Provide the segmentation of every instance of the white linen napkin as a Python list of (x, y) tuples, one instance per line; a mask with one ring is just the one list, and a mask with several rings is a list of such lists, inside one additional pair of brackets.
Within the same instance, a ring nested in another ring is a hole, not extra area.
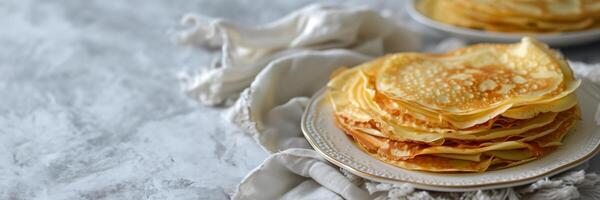
[(182, 32), (177, 41), (181, 44), (214, 48), (220, 48), (222, 55), (215, 59), (211, 70), (200, 75), (187, 78), (186, 92), (203, 103), (211, 105), (220, 104), (236, 98), (242, 90), (248, 87), (256, 75), (271, 62), (285, 56), (312, 50), (335, 49), (347, 49), (356, 53), (373, 56), (385, 53), (419, 48), (420, 40), (410, 37), (416, 37), (406, 31), (381, 17), (378, 13), (363, 7), (342, 7), (331, 5), (313, 5), (300, 10), (272, 23), (257, 27), (243, 27), (220, 19), (210, 19), (196, 15), (187, 15), (182, 19), (182, 23), (194, 27), (188, 31)]
[[(523, 187), (460, 193), (431, 192), (414, 189), (410, 184), (396, 185), (374, 182), (357, 177), (328, 163), (312, 149), (302, 135), (300, 128), (300, 119), (310, 96), (325, 85), (331, 73), (340, 66), (353, 66), (384, 54), (421, 48), (419, 36), (375, 11), (362, 7), (326, 5), (312, 5), (297, 11), (275, 22), (260, 27), (242, 27), (226, 21), (193, 15), (184, 16), (183, 22), (192, 27), (178, 36), (179, 44), (208, 48), (221, 48), (221, 54), (210, 70), (196, 75), (183, 75), (181, 79), (186, 93), (204, 104), (215, 105), (231, 102), (239, 97), (227, 115), (229, 119), (252, 135), (265, 150), (273, 154), (242, 181), (232, 199), (435, 199), (452, 198), (475, 199), (516, 199), (520, 196), (532, 199), (545, 199), (600, 198), (600, 177), (593, 173), (587, 174), (583, 171), (573, 171)], [(465, 45), (461, 40), (450, 39), (427, 51), (441, 52)], [(587, 65), (581, 64), (581, 69), (588, 69)]]

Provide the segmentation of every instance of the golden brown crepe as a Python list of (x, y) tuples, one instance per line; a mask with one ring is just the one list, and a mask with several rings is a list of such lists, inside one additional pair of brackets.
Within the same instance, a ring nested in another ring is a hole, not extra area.
[(420, 0), (416, 6), (419, 11), (425, 15), (437, 21), (458, 26), (498, 32), (531, 32), (535, 33), (576, 31), (597, 28), (600, 24), (600, 0)]
[(508, 167), (531, 161), (552, 151), (560, 142), (579, 117), (577, 98), (574, 91), (580, 84), (580, 80), (575, 80), (569, 66), (560, 55), (543, 44), (531, 38), (525, 38), (518, 44), (478, 44), (443, 54), (403, 53), (385, 56), (353, 68), (337, 72), (328, 85), (330, 100), (333, 106), (335, 119), (340, 129), (353, 138), (358, 145), (373, 156), (388, 163), (407, 169), (443, 172), (456, 171), (477, 172)]

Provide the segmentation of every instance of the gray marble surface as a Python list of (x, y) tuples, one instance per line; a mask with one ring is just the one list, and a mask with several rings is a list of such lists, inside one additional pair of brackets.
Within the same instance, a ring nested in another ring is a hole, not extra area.
[[(289, 1), (243, 0), (184, 0), (180, 1), (138, 0), (121, 1), (91, 0), (2, 0), (0, 7), (0, 199), (227, 199), (239, 181), (268, 156), (242, 131), (220, 118), (222, 108), (205, 107), (197, 104), (181, 93), (176, 76), (181, 71), (200, 68), (208, 64), (211, 54), (201, 50), (176, 47), (168, 35), (176, 30), (181, 16), (189, 12), (224, 18), (250, 25), (271, 21), (297, 8), (315, 1), (311, 0)], [(600, 43), (563, 49), (569, 59), (591, 62), (600, 61)], [(360, 1), (396, 13), (402, 9), (397, 1)], [(441, 35), (430, 35), (430, 42), (435, 42)]]

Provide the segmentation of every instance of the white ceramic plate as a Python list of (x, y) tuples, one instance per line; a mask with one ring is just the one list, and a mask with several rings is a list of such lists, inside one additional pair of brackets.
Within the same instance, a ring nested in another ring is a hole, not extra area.
[(600, 143), (600, 127), (595, 124), (594, 117), (599, 101), (600, 93), (593, 84), (585, 81), (577, 91), (583, 119), (576, 124), (576, 129), (567, 135), (563, 141), (563, 145), (548, 155), (528, 163), (505, 169), (480, 173), (436, 173), (407, 170), (387, 164), (372, 157), (355, 146), (350, 138), (336, 127), (334, 120), (331, 106), (325, 95), (326, 88), (319, 91), (312, 99), (302, 119), (302, 128), (305, 136), (312, 146), (329, 161), (361, 177), (381, 182), (396, 183), (412, 183), (416, 188), (440, 191), (467, 191), (515, 186), (530, 183), (542, 178), (553, 175), (576, 166), (589, 159), (598, 152)]
[(594, 41), (600, 39), (600, 29), (596, 29), (573, 32), (552, 33), (544, 34), (526, 34), (508, 33), (492, 32), (466, 28), (458, 27), (433, 20), (416, 10), (415, 5), (418, 0), (411, 0), (409, 4), (407, 4), (407, 9), (409, 14), (413, 19), (429, 28), (449, 34), (456, 37), (465, 39), (474, 42), (518, 42), (523, 36), (531, 36), (552, 46), (559, 47), (576, 45)]

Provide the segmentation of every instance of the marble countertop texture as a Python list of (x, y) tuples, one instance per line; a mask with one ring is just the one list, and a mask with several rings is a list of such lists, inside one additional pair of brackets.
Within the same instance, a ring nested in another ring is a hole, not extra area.
[[(228, 199), (240, 180), (268, 156), (248, 135), (220, 118), (223, 108), (203, 107), (181, 93), (177, 77), (178, 73), (185, 70), (196, 70), (208, 65), (211, 57), (210, 52), (176, 46), (169, 35), (177, 29), (181, 15), (190, 12), (233, 20), (243, 24), (254, 25), (271, 21), (300, 7), (318, 1), (312, 0), (280, 1), (258, 0), (183, 0), (178, 1), (142, 0), (116, 1), (92, 0), (6, 0), (0, 2), (0, 199)], [(600, 42), (562, 50), (570, 60), (600, 62)], [(401, 1), (366, 1), (352, 0), (343, 3), (367, 3), (378, 9), (386, 8), (389, 13), (403, 17)], [(427, 42), (434, 43), (442, 36), (431, 33)]]

